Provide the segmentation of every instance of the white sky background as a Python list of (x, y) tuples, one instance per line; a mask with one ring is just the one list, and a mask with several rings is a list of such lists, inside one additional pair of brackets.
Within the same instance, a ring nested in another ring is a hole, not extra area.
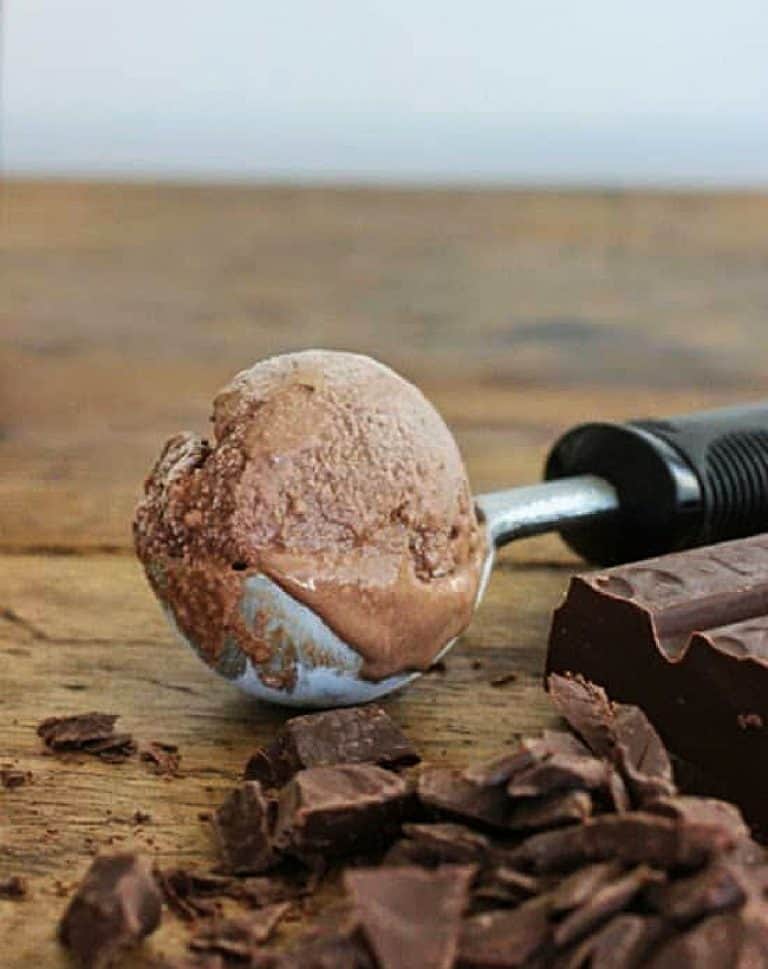
[(768, 0), (441, 0), (5, 0), (3, 15), (2, 146), (5, 170), (20, 173), (309, 180), (559, 183), (768, 184)]

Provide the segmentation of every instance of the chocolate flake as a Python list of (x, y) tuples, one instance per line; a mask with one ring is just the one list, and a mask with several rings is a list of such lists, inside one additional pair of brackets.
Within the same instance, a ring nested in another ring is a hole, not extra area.
[(396, 768), (418, 763), (420, 758), (404, 734), (383, 709), (377, 706), (365, 706), (338, 709), (300, 716), (289, 719), (271, 745), (257, 751), (251, 758), (245, 768), (245, 778), (258, 780), (267, 787), (281, 787), (300, 770), (312, 767), (346, 764), (369, 763), (388, 768)]
[(475, 873), (475, 867), (447, 865), (427, 871), (419, 867), (406, 867), (347, 870), (344, 883), (352, 898), (357, 919), (381, 969), (450, 969), (455, 962), (462, 915), (468, 900), (469, 885)]
[(178, 774), (181, 756), (178, 751), (178, 746), (170, 743), (158, 741), (151, 741), (140, 747), (139, 755), (141, 760), (149, 765), (150, 770), (154, 773), (161, 776), (174, 776)]
[(272, 835), (276, 814), (276, 802), (265, 795), (259, 781), (246, 781), (241, 787), (234, 790), (217, 810), (214, 817), (214, 827), (225, 863), (230, 871), (239, 874), (259, 874), (274, 866), (279, 857), (272, 844)]
[(51, 717), (41, 722), (37, 728), (37, 734), (41, 737), (48, 748), (57, 752), (78, 750), (90, 754), (110, 763), (119, 763), (124, 761), (136, 752), (136, 745), (131, 735), (126, 733), (115, 733), (114, 726), (118, 718), (116, 715), (93, 712), (66, 717)]
[(152, 874), (149, 861), (134, 853), (99, 857), (94, 861), (72, 899), (59, 925), (59, 936), (62, 943), (69, 948), (85, 969), (100, 969), (109, 965), (122, 950), (134, 946), (157, 928), (160, 923), (162, 896)]

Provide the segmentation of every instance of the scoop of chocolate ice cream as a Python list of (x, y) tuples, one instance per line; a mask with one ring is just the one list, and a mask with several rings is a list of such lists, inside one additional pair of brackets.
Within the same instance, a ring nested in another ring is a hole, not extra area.
[(376, 680), (404, 670), (425, 669), (444, 645), (461, 632), (470, 621), (486, 543), (476, 517), (467, 476), (456, 443), (441, 417), (418, 389), (373, 359), (349, 353), (314, 350), (270, 358), (238, 374), (214, 399), (212, 442), (186, 431), (169, 439), (147, 480), (134, 525), (136, 548), (154, 591), (207, 663), (215, 666), (229, 643), (235, 642), (256, 668), (269, 664), (280, 644), (265, 634), (265, 615), (246, 622), (240, 605), (243, 582), (260, 572), (313, 611), (364, 660), (360, 675)]

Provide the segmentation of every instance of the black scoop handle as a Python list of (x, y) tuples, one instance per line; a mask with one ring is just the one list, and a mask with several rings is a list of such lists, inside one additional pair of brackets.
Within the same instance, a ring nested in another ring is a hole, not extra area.
[(546, 461), (545, 478), (549, 480), (581, 474), (599, 475), (613, 485), (619, 495), (620, 511), (613, 518), (561, 532), (568, 545), (589, 561), (607, 565), (647, 558), (677, 550), (733, 539), (768, 531), (768, 401), (663, 420), (635, 420), (626, 424), (588, 423), (569, 430), (555, 443)]

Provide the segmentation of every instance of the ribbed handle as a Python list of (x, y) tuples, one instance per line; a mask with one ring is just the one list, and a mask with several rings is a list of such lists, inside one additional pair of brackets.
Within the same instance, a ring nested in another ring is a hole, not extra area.
[(684, 548), (723, 541), (768, 531), (768, 402), (661, 420), (640, 420), (622, 424), (584, 424), (569, 431), (553, 446), (544, 471), (547, 480), (590, 473), (607, 479), (618, 491), (621, 509), (614, 522), (563, 531), (563, 537), (578, 552), (593, 562), (609, 564), (645, 558)]

